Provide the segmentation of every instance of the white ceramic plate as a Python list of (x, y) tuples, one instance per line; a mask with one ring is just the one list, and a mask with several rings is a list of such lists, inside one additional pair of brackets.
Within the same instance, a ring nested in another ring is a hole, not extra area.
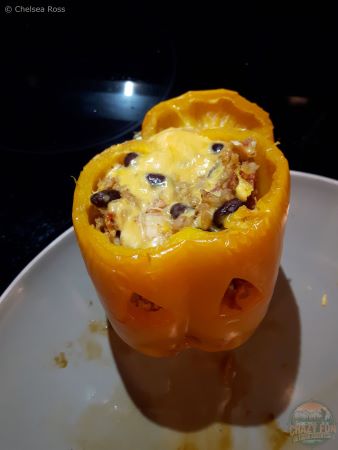
[[(71, 229), (64, 233), (27, 266), (1, 297), (0, 310), (0, 450), (201, 450), (302, 448), (287, 435), (289, 416), (297, 405), (313, 399), (327, 406), (338, 421), (338, 182), (317, 176), (292, 173), (292, 201), (287, 229), (281, 270), (270, 309), (262, 325), (250, 341), (230, 355), (225, 353), (209, 354), (193, 351), (186, 352), (173, 359), (153, 359), (138, 354), (122, 343), (111, 330), (107, 333), (104, 314), (86, 272)], [(338, 443), (330, 439), (320, 448), (335, 449)]]

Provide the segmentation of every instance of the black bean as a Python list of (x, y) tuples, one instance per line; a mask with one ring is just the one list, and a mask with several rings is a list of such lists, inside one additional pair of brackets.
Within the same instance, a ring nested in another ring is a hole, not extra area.
[(187, 206), (181, 203), (176, 203), (172, 205), (170, 209), (170, 213), (173, 218), (174, 219), (178, 218), (187, 208)]
[(254, 193), (251, 193), (251, 194), (247, 199), (245, 204), (247, 208), (251, 210), (255, 209), (256, 203), (256, 198)]
[(224, 144), (220, 143), (214, 143), (211, 148), (214, 153), (218, 153), (224, 148)]
[(165, 184), (166, 178), (164, 175), (156, 173), (149, 173), (146, 177), (148, 182), (152, 185), (157, 186), (159, 186)]
[(120, 238), (121, 235), (121, 231), (120, 230), (116, 230), (115, 235), (116, 238)]
[(90, 199), (91, 203), (100, 208), (106, 208), (109, 202), (121, 198), (121, 195), (119, 191), (114, 189), (106, 189), (101, 191), (100, 191), (93, 194), (92, 195)]
[(223, 217), (234, 212), (241, 206), (245, 203), (236, 198), (233, 198), (233, 199), (226, 202), (214, 212), (213, 217), (213, 224), (219, 228), (223, 228)]
[(124, 166), (127, 167), (128, 167), (133, 160), (138, 157), (138, 154), (134, 152), (131, 152), (127, 154), (124, 159)]

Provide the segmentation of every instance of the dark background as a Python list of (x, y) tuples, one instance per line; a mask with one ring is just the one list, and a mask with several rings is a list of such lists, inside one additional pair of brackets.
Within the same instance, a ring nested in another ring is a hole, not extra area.
[[(158, 3), (156, 7), (126, 1), (110, 10), (97, 5), (81, 6), (58, 3), (67, 10), (59, 13), (7, 12), (0, 6), (1, 37), (0, 103), (2, 111), (0, 126), (1, 175), (0, 242), (0, 292), (4, 290), (24, 266), (49, 243), (71, 225), (71, 211), (74, 182), (84, 164), (96, 153), (111, 144), (131, 137), (139, 127), (144, 112), (158, 101), (191, 90), (223, 87), (236, 90), (268, 111), (275, 125), (275, 136), (289, 160), (291, 169), (314, 173), (338, 179), (336, 160), (338, 142), (335, 133), (337, 126), (337, 25), (334, 11), (321, 11), (318, 5), (316, 11), (279, 11), (270, 14), (255, 7), (232, 9), (211, 2), (202, 9), (196, 2), (191, 10), (182, 11), (182, 3)], [(134, 83), (134, 94), (128, 98), (124, 94), (126, 80)]]

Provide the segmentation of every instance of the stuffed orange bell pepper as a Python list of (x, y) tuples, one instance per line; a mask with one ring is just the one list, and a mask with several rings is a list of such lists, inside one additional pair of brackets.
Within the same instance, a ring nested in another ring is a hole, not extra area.
[(174, 354), (185, 348), (194, 347), (209, 351), (233, 349), (246, 341), (258, 326), (267, 311), (277, 276), (289, 201), (289, 173), (287, 161), (272, 140), (272, 123), (264, 111), (231, 91), (217, 90), (187, 94), (154, 107), (146, 116), (142, 130), (142, 138), (116, 145), (96, 156), (84, 167), (76, 186), (73, 208), (74, 228), (87, 269), (113, 327), (123, 340), (136, 349), (149, 355), (162, 356)]

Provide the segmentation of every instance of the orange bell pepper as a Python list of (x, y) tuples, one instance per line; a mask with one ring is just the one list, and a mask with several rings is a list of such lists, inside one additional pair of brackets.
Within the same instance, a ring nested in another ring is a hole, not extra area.
[[(288, 164), (282, 153), (272, 141), (272, 126), (266, 113), (255, 105), (228, 91), (219, 90), (203, 93), (187, 93), (187, 97), (192, 104), (197, 97), (203, 125), (195, 118), (190, 124), (200, 129), (201, 133), (216, 140), (243, 139), (251, 135), (257, 140), (256, 161), (259, 166), (257, 178), (258, 200), (255, 209), (251, 210), (244, 205), (226, 218), (226, 230), (213, 232), (187, 227), (174, 234), (161, 246), (148, 248), (134, 249), (112, 244), (107, 237), (93, 226), (94, 207), (90, 204), (90, 196), (95, 189), (98, 181), (115, 163), (123, 161), (124, 156), (131, 151), (141, 153), (147, 151), (147, 137), (166, 126), (183, 125), (172, 121), (173, 105), (180, 103), (183, 110), (188, 108), (183, 96), (156, 106), (146, 116), (142, 130), (144, 139), (129, 141), (112, 147), (93, 158), (84, 168), (78, 180), (74, 194), (73, 213), (74, 228), (87, 269), (113, 327), (123, 340), (136, 349), (149, 355), (162, 356), (174, 354), (187, 347), (194, 347), (209, 351), (215, 351), (232, 349), (244, 343), (254, 331), (265, 315), (272, 295), (278, 271), (289, 200), (289, 175)], [(207, 119), (214, 115), (216, 104), (218, 109), (218, 116), (227, 117), (227, 123), (217, 122), (213, 129)], [(163, 117), (170, 117), (164, 124)], [(245, 126), (247, 119), (250, 126)]]
[(190, 91), (180, 96), (160, 103), (153, 107), (145, 116), (142, 126), (142, 135), (145, 139), (169, 127), (188, 127), (196, 129), (200, 129), (223, 128), (255, 131), (273, 141), (273, 125), (267, 112), (255, 104), (247, 100), (234, 91), (222, 89), (217, 90), (197, 91)]

